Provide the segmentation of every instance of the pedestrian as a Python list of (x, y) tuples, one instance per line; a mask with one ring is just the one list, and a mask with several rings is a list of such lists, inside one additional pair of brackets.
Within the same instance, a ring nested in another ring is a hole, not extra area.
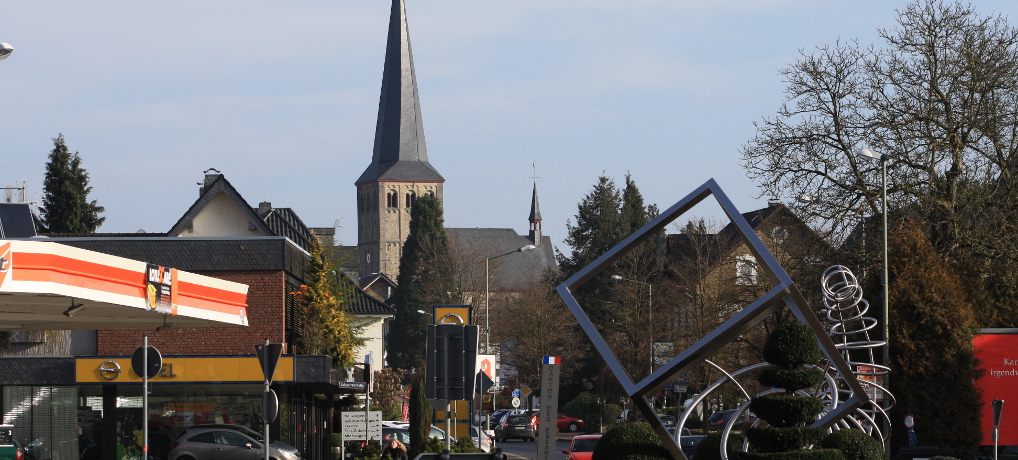
[(397, 439), (393, 437), (387, 446), (382, 450), (381, 455), (383, 459), (388, 455), (393, 460), (409, 460), (407, 450), (405, 445)]

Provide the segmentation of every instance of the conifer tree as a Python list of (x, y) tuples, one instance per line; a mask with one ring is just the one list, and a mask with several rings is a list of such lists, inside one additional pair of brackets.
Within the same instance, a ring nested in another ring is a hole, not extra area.
[(328, 252), (317, 238), (312, 238), (309, 242), (310, 257), (305, 268), (305, 283), (298, 293), (303, 315), (304, 327), (297, 344), (300, 352), (306, 354), (324, 354), (332, 357), (335, 365), (346, 368), (350, 366), (357, 360), (353, 354), (356, 347), (364, 343), (364, 339), (357, 337), (357, 328), (353, 326), (346, 312), (346, 304), (352, 299), (353, 291), (352, 281), (340, 274)]
[(460, 291), (456, 277), (456, 272), (444, 224), (443, 212), (439, 201), (432, 196), (426, 195), (416, 200), (412, 208), (408, 238), (404, 244), (394, 301), (397, 311), (388, 336), (388, 361), (390, 366), (411, 371), (423, 370), (428, 326), (434, 305), (451, 304), (460, 302)]
[(81, 167), (81, 158), (77, 152), (70, 154), (61, 133), (53, 139), (54, 148), (49, 155), (45, 173), (43, 206), (39, 209), (48, 231), (54, 233), (92, 233), (104, 222), (105, 218), (99, 216), (105, 209), (94, 200), (89, 203), (88, 196), (92, 189), (88, 184), (89, 176), (85, 169)]

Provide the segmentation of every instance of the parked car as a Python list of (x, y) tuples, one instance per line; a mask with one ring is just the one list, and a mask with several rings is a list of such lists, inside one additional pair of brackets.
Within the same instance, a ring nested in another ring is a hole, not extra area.
[(535, 430), (531, 423), (531, 418), (524, 414), (513, 414), (505, 416), (495, 430), (495, 438), (500, 442), (504, 442), (509, 439), (520, 439), (526, 441), (535, 441)]
[[(665, 427), (670, 436), (674, 437), (675, 436), (675, 432), (677, 427), (673, 426), (669, 427)], [(683, 426), (680, 436), (688, 436), (692, 435), (691, 431), (687, 428)]]
[(0, 460), (23, 460), (25, 457), (25, 450), (18, 441), (14, 438), (13, 433), (14, 425), (0, 425)]
[(573, 438), (568, 449), (563, 450), (562, 453), (567, 455), (566, 460), (590, 460), (594, 449), (601, 435), (580, 435)]
[[(737, 410), (734, 409), (717, 412), (711, 415), (708, 420), (708, 428), (711, 430), (721, 430), (734, 415)], [(741, 414), (738, 421), (733, 427), (732, 429), (743, 430), (752, 426), (757, 420), (756, 415), (749, 411), (746, 411)]]
[(688, 460), (693, 460), (693, 454), (698, 446), (706, 437), (706, 435), (684, 435), (680, 437), (679, 447)]
[(504, 409), (493, 412), (491, 420), (491, 423), (493, 427), (498, 425), (505, 416), (511, 414), (526, 414), (526, 411), (519, 409)]
[[(184, 430), (171, 444), (168, 456), (169, 460), (217, 460), (227, 458), (235, 460), (258, 460), (263, 458), (263, 445), (264, 439), (260, 433), (239, 425), (212, 424), (191, 426)], [(274, 460), (298, 460), (302, 457), (296, 448), (282, 442), (276, 441), (269, 443), (269, 457)]]
[[(404, 444), (409, 445), (410, 439), (408, 423), (402, 422), (395, 423), (389, 422), (383, 422), (382, 431), (382, 446), (394, 437)], [(434, 426), (432, 426), (428, 437), (435, 438), (444, 441), (446, 436), (444, 431)]]
[[(559, 431), (577, 432), (586, 429), (585, 421), (577, 418), (567, 416), (559, 412), (557, 415), (557, 419), (556, 424)], [(539, 429), (540, 417), (540, 412), (536, 412), (531, 416), (532, 424), (537, 431)]]

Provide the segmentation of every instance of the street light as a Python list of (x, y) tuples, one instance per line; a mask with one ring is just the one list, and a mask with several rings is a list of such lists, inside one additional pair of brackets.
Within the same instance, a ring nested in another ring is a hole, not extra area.
[[(861, 149), (855, 154), (879, 161), (881, 166), (881, 180), (882, 186), (881, 191), (882, 211), (882, 275), (881, 275), (883, 310), (882, 316), (883, 322), (883, 334), (885, 343), (883, 347), (883, 361), (885, 366), (889, 367), (889, 338), (888, 315), (888, 261), (887, 186), (887, 164), (888, 156), (869, 149)], [(889, 382), (885, 380), (885, 386)], [(886, 378), (889, 377), (889, 371)]]
[(653, 323), (652, 284), (648, 282), (627, 278), (620, 275), (613, 275), (610, 277), (614, 280), (623, 281), (627, 281), (644, 284), (648, 287), (648, 320), (650, 359), (650, 373), (653, 374), (654, 370), (654, 356)]
[(6, 43), (0, 43), (0, 61), (5, 59), (13, 52), (13, 48), (10, 44)]
[(496, 259), (516, 253), (527, 252), (536, 249), (535, 245), (530, 244), (509, 252), (495, 256), (486, 258), (485, 261), (485, 345), (484, 349), (486, 354), (490, 354), (490, 346), (489, 341), (490, 335), (489, 312), (489, 306), (490, 294), (489, 290), (490, 278), (490, 261)]

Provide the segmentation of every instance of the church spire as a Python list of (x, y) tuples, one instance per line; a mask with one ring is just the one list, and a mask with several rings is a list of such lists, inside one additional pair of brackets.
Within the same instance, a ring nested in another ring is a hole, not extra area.
[(393, 0), (391, 10), (380, 99), (377, 119), (372, 162), (357, 180), (357, 184), (380, 181), (445, 182), (443, 178), (428, 161), (426, 145), (411, 47), (406, 17), (404, 0)]
[(536, 185), (536, 181), (535, 181), (533, 190), (532, 203), (529, 220), (530, 222), (530, 226), (529, 237), (535, 246), (540, 246), (542, 241), (541, 220), (541, 216), (539, 207), (538, 194)]

